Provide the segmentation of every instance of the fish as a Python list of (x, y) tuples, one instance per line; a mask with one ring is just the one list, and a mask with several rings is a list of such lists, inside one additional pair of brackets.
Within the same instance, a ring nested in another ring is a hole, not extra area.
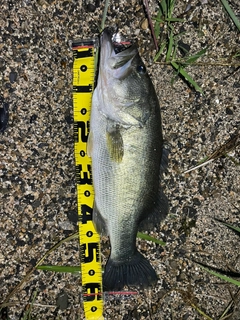
[(98, 233), (109, 236), (111, 247), (110, 255), (106, 264), (103, 279), (103, 287), (105, 291), (113, 290), (118, 291), (126, 287), (146, 288), (155, 285), (158, 279), (157, 275), (147, 258), (138, 251), (136, 245), (136, 238), (138, 230), (151, 230), (165, 218), (168, 212), (168, 201), (161, 188), (161, 176), (167, 162), (167, 152), (164, 151), (160, 107), (154, 87), (139, 53), (136, 42), (126, 46), (114, 42), (113, 29), (108, 27), (100, 34), (100, 55), (97, 85), (93, 93), (90, 121), (90, 129), (87, 146), (87, 152), (92, 161), (92, 175), (94, 190), (93, 222)]

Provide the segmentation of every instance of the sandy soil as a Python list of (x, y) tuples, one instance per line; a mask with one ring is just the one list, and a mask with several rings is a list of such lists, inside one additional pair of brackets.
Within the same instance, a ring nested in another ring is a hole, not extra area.
[[(239, 58), (240, 46), (239, 32), (223, 8), (220, 1), (177, 1), (173, 16), (181, 17), (185, 20), (174, 24), (174, 35), (186, 45), (191, 55), (208, 46), (207, 54), (197, 64), (186, 69), (202, 89), (204, 94), (196, 93), (184, 80), (177, 76), (173, 68), (160, 59), (160, 63), (152, 63), (155, 52), (151, 35), (146, 23), (142, 2), (134, 0), (128, 1), (116, 1), (109, 7), (106, 26), (117, 24), (128, 38), (137, 37), (141, 53), (150, 73), (158, 95), (161, 107), (164, 137), (171, 146), (171, 150), (168, 173), (164, 174), (164, 189), (170, 204), (169, 215), (162, 225), (152, 230), (151, 235), (167, 242), (164, 247), (138, 239), (139, 249), (149, 258), (160, 278), (156, 288), (128, 298), (106, 297), (104, 312), (105, 319), (172, 319), (197, 320), (204, 319), (203, 312), (211, 319), (218, 319), (237, 292), (237, 287), (226, 283), (206, 273), (193, 261), (198, 261), (224, 270), (240, 272), (239, 245), (239, 236), (215, 220), (214, 217), (240, 227), (239, 211), (240, 206), (239, 145), (230, 152), (228, 157), (222, 157), (199, 169), (186, 174), (182, 173), (219, 148), (240, 128), (240, 62)], [(0, 85), (1, 105), (9, 103), (9, 124), (0, 140), (0, 217), (0, 302), (4, 302), (6, 298), (50, 247), (62, 239), (77, 231), (77, 215), (73, 145), (72, 68), (73, 60), (71, 46), (71, 41), (76, 38), (90, 38), (98, 35), (104, 5), (101, 1), (53, 0), (0, 0)], [(78, 275), (35, 271), (25, 284), (9, 299), (7, 307), (8, 317), (2, 312), (1, 319), (21, 319), (35, 290), (37, 294), (30, 319), (84, 319), (81, 297), (81, 280)], [(61, 246), (48, 257), (44, 264), (77, 266), (79, 262), (79, 245), (77, 238)], [(236, 299), (231, 319), (240, 319), (239, 295)], [(231, 0), (230, 5), (240, 20), (239, 0)], [(150, 1), (151, 16), (156, 16), (158, 8), (156, 1)], [(64, 292), (68, 300), (67, 306), (60, 304), (58, 298)], [(109, 244), (104, 241), (102, 253), (104, 262)], [(178, 50), (178, 57), (182, 57)]]

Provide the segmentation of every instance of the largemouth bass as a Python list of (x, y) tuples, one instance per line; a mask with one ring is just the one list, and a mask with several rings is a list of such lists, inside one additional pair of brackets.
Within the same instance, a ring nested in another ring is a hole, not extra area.
[(160, 187), (161, 172), (160, 172), (163, 144), (160, 109), (158, 101), (153, 85), (140, 56), (136, 44), (122, 50), (112, 42), (113, 32), (108, 28), (102, 32), (100, 42), (100, 59), (97, 86), (93, 95), (89, 137), (88, 142), (88, 153), (92, 160), (92, 171), (95, 194), (95, 202), (93, 212), (94, 223), (98, 232), (109, 236), (111, 245), (111, 253), (105, 268), (103, 279), (104, 290), (120, 290), (125, 286), (137, 286), (144, 288), (156, 284), (157, 276), (149, 261), (136, 249), (136, 236), (139, 229), (147, 229), (152, 228), (166, 216), (168, 209), (167, 201)]

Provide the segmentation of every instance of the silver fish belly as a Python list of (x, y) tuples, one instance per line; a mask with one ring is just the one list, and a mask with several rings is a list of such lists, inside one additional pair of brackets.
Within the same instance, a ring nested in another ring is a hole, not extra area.
[(160, 170), (163, 146), (160, 109), (157, 97), (150, 78), (138, 53), (137, 47), (133, 45), (123, 51), (115, 53), (111, 29), (105, 29), (101, 36), (101, 53), (99, 70), (98, 83), (93, 95), (89, 137), (88, 144), (88, 153), (92, 158), (92, 170), (95, 195), (95, 201), (93, 215), (95, 226), (99, 233), (109, 235), (111, 246), (111, 253), (105, 268), (103, 283), (105, 290), (120, 290), (125, 286), (138, 286), (143, 288), (156, 284), (157, 276), (149, 261), (136, 249), (136, 236), (139, 228), (148, 229), (160, 222), (166, 216), (168, 209), (167, 200), (160, 188)]

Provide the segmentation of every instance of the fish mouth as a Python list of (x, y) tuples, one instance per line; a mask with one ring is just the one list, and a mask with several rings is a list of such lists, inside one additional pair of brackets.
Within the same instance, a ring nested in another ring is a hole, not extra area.
[(107, 66), (113, 69), (117, 69), (128, 63), (130, 64), (132, 60), (138, 52), (137, 48), (137, 44), (132, 42), (133, 41), (128, 41), (121, 37), (117, 30), (114, 31), (112, 28), (105, 28), (101, 34), (100, 42), (101, 54), (100, 63), (102, 67)]

